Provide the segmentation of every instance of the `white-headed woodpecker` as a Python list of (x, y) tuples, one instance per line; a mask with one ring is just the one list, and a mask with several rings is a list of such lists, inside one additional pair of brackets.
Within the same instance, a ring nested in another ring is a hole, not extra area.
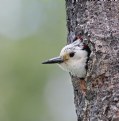
[(77, 39), (77, 40), (70, 44), (65, 46), (61, 51), (59, 56), (57, 57), (55, 57), (46, 61), (45, 61), (41, 64), (53, 64), (57, 63), (62, 69), (71, 73), (71, 75), (76, 76), (80, 78), (85, 78), (87, 70), (87, 62), (88, 62), (91, 51), (89, 47), (87, 47), (89, 46), (85, 44), (79, 39)]

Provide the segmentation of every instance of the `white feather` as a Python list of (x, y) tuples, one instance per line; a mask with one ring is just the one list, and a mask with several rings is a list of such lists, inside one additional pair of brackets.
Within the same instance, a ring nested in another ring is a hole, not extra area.
[(60, 57), (63, 57), (64, 55), (68, 55), (72, 52), (76, 52), (75, 53), (74, 57), (69, 57), (69, 59), (64, 62), (58, 65), (62, 68), (62, 69), (69, 72), (73, 75), (78, 77), (83, 78), (86, 76), (86, 67), (85, 69), (87, 58), (87, 52), (85, 50), (81, 50), (83, 49), (83, 43), (80, 42), (80, 41), (77, 41), (73, 42), (73, 43), (66, 46), (61, 50)]

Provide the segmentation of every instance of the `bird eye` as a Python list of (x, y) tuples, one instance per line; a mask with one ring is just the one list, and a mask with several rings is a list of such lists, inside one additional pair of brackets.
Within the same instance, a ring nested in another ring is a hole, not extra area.
[(72, 52), (68, 55), (71, 57), (73, 57), (75, 54), (75, 52)]

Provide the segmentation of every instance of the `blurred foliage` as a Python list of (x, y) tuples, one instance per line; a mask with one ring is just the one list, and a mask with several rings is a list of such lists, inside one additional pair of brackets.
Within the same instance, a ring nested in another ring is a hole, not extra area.
[[(0, 96), (0, 121), (53, 121), (52, 117), (48, 116), (47, 106), (45, 106), (43, 98), (43, 92), (44, 86), (46, 82), (49, 71), (53, 71), (55, 66), (45, 66), (40, 63), (43, 61), (51, 57), (58, 55), (62, 46), (66, 43), (66, 37), (65, 6), (63, 0), (56, 0), (58, 1), (52, 0), (21, 0), (21, 13), (19, 21), (18, 26), (11, 32), (7, 32), (13, 36), (7, 36), (7, 34), (2, 34), (1, 32), (0, 41)], [(34, 11), (32, 11), (32, 4), (34, 5)], [(14, 34), (20, 34), (18, 37)], [(24, 18), (29, 17), (28, 20)], [(6, 27), (9, 27), (8, 23)], [(32, 25), (32, 28), (28, 27)], [(38, 27), (34, 29), (34, 26)], [(25, 31), (27, 33), (25, 36)], [(38, 23), (36, 26), (36, 22)], [(33, 31), (29, 30), (33, 29)], [(13, 2), (14, 0), (10, 1)], [(29, 31), (31, 32), (28, 34)], [(36, 5), (36, 11), (35, 9)]]

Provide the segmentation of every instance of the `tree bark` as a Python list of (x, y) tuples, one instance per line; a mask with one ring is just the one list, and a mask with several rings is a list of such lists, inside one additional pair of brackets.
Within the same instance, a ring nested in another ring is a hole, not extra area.
[[(67, 21), (68, 37), (67, 42), (71, 44), (74, 34), (79, 34), (82, 36), (86, 43), (89, 43), (89, 45), (92, 51), (89, 62), (88, 67), (88, 71), (86, 79), (87, 89), (86, 95), (83, 95), (80, 89), (79, 85), (79, 81), (80, 81), (77, 77), (73, 77), (71, 76), (74, 92), (74, 102), (75, 104), (77, 117), (78, 121), (119, 121), (119, 1), (117, 0), (66, 0), (66, 7)], [(90, 42), (89, 39), (89, 33), (90, 35)]]

